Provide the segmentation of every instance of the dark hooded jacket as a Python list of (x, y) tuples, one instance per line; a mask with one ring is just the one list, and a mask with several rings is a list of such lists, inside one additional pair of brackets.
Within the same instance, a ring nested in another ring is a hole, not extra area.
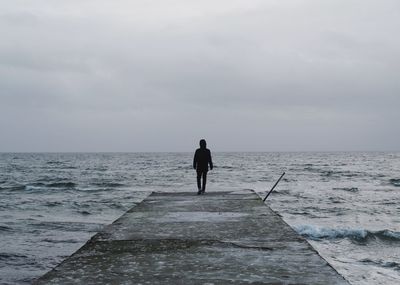
[(213, 169), (213, 165), (210, 150), (206, 148), (206, 144), (205, 140), (201, 140), (200, 143), (200, 148), (196, 150), (193, 161), (193, 168), (194, 168), (198, 171), (208, 171), (208, 165), (210, 165), (210, 169), (212, 170)]

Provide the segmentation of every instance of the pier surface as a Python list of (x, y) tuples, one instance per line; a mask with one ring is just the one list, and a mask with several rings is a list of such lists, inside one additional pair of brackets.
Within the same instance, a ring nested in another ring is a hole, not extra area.
[(54, 269), (37, 280), (35, 284), (262, 284), (348, 284), (308, 243), (291, 228), (251, 190), (231, 192), (213, 192), (198, 196), (193, 193), (184, 192), (170, 193), (153, 193), (95, 236), (80, 249)]

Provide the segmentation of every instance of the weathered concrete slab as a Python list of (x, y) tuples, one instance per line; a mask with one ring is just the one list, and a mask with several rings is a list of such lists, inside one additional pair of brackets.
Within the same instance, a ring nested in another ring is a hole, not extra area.
[(142, 202), (95, 236), (72, 256), (38, 280), (35, 284), (348, 284), (303, 238), (298, 235), (252, 191), (216, 192), (198, 196), (193, 193), (154, 193)]

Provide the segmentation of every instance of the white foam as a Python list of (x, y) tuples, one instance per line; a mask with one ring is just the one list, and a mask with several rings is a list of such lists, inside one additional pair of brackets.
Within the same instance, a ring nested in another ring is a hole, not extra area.
[(359, 238), (363, 239), (367, 237), (368, 231), (364, 229), (339, 228), (326, 228), (313, 225), (301, 225), (294, 227), (297, 232), (302, 235), (313, 239), (332, 238), (330, 239), (339, 238), (347, 238), (345, 237)]
[(40, 190), (44, 188), (40, 186), (38, 186), (26, 185), (25, 188), (26, 190), (31, 191), (36, 190)]

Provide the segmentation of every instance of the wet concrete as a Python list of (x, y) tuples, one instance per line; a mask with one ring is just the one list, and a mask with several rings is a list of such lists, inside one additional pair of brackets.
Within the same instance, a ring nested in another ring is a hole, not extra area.
[(236, 192), (213, 192), (198, 196), (194, 192), (166, 193), (153, 193), (141, 203), (134, 207), (120, 218), (97, 234), (80, 249), (54, 269), (39, 279), (35, 284), (348, 284), (308, 243), (293, 230), (252, 191), (248, 190)]

